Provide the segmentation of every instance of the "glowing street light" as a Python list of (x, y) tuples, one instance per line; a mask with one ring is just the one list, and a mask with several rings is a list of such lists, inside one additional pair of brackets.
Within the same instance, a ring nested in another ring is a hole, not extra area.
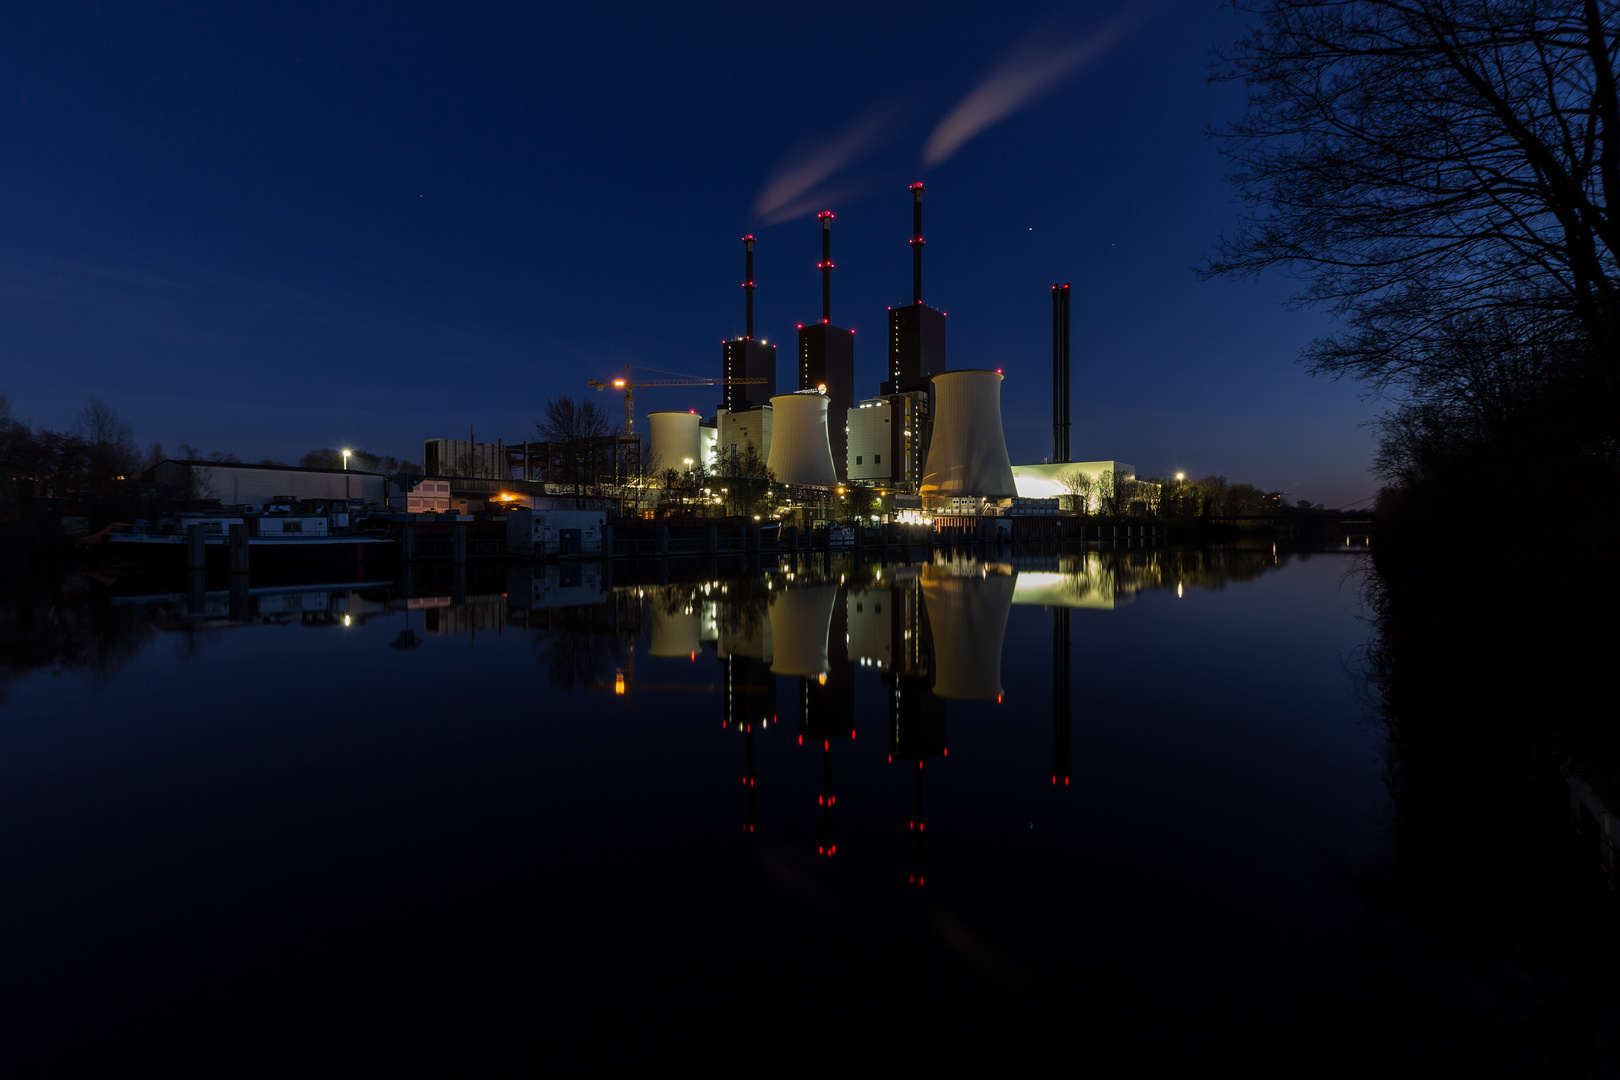
[(352, 451), (345, 449), (341, 451), (343, 462), (343, 469), (347, 470), (348, 461), (351, 455)]
[(1181, 472), (1177, 472), (1175, 475), (1175, 479), (1179, 482), (1184, 481), (1185, 477), (1185, 473)]

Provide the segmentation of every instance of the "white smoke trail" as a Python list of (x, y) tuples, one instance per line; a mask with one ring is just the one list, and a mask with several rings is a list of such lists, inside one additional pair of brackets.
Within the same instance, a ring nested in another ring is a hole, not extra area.
[(1088, 63), (1105, 54), (1143, 20), (1155, 4), (1130, 3), (1101, 28), (1083, 39), (1063, 44), (1031, 39), (1001, 63), (936, 126), (923, 149), (923, 161), (928, 167), (942, 163), (976, 135), (1032, 103)]
[(885, 111), (867, 116), (830, 141), (780, 165), (773, 176), (756, 198), (754, 208), (756, 216), (767, 226), (824, 208), (819, 202), (831, 197), (831, 193), (813, 191), (817, 186), (871, 150), (889, 127), (889, 116)]

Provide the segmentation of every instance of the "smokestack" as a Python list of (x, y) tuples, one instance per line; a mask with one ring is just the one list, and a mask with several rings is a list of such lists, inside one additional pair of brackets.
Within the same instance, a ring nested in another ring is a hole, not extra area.
[(922, 249), (924, 242), (922, 235), (922, 196), (925, 190), (924, 186), (920, 181), (909, 186), (914, 198), (913, 217), (913, 239), (909, 242), (913, 252), (913, 304), (918, 305), (922, 304)]
[(820, 267), (822, 274), (822, 300), (823, 322), (830, 325), (830, 272), (833, 267), (830, 254), (830, 228), (834, 214), (830, 211), (823, 211), (818, 215), (822, 228), (822, 260)]
[(752, 340), (754, 335), (753, 296), (755, 285), (753, 278), (753, 251), (755, 239), (751, 234), (742, 238), (745, 245), (746, 254), (745, 259), (745, 281), (743, 285), (746, 298), (746, 312), (745, 335), (747, 339)]
[(1066, 463), (1071, 460), (1070, 437), (1070, 285), (1066, 283), (1053, 287), (1053, 463)]

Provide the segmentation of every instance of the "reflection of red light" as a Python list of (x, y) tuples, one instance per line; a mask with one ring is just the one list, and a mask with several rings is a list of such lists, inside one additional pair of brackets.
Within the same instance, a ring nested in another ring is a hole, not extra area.
[(853, 741), (856, 737), (856, 733), (853, 729), (851, 732), (851, 738)]
[(1068, 786), (1070, 781), (1069, 777), (1065, 777), (1064, 782), (1065, 786)]
[(999, 694), (996, 699), (998, 704), (1002, 703), (1003, 695)]
[(690, 658), (691, 662), (695, 663), (695, 650), (691, 653)]
[(802, 733), (798, 738), (798, 744), (802, 746), (803, 744), (803, 738)]
[(824, 740), (824, 750), (830, 749), (830, 741)]
[(946, 748), (942, 751), (944, 756), (948, 756), (948, 748)]

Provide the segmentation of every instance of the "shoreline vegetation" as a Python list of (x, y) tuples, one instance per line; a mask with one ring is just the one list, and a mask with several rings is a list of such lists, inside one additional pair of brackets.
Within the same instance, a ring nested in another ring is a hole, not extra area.
[(1570, 823), (1568, 776), (1586, 783), (1608, 807), (1620, 809), (1620, 729), (1609, 684), (1616, 637), (1610, 617), (1620, 584), (1612, 553), (1620, 482), (1620, 223), (1609, 211), (1620, 199), (1620, 6), (1595, 0), (1441, 0), (1417, 5), (1386, 0), (1235, 0), (1247, 34), (1216, 57), (1214, 79), (1247, 86), (1247, 113), (1218, 133), (1245, 216), (1217, 245), (1202, 274), (1241, 278), (1279, 270), (1302, 284), (1291, 302), (1330, 314), (1335, 329), (1303, 350), (1300, 361), (1315, 374), (1355, 380), (1377, 406), (1379, 492), (1366, 597), (1374, 633), (1358, 673), (1386, 732), (1394, 854), (1388, 884), (1413, 919), (1446, 935), (1454, 955), (1419, 968), (1375, 1020), (1381, 1030), (1418, 1024), (1458, 1031), (1474, 1057), (1446, 1060), (1445, 1071), (1604, 1076), (1620, 1065), (1612, 1033), (1620, 1007), (1616, 874), (1588, 836), (1578, 843)]

